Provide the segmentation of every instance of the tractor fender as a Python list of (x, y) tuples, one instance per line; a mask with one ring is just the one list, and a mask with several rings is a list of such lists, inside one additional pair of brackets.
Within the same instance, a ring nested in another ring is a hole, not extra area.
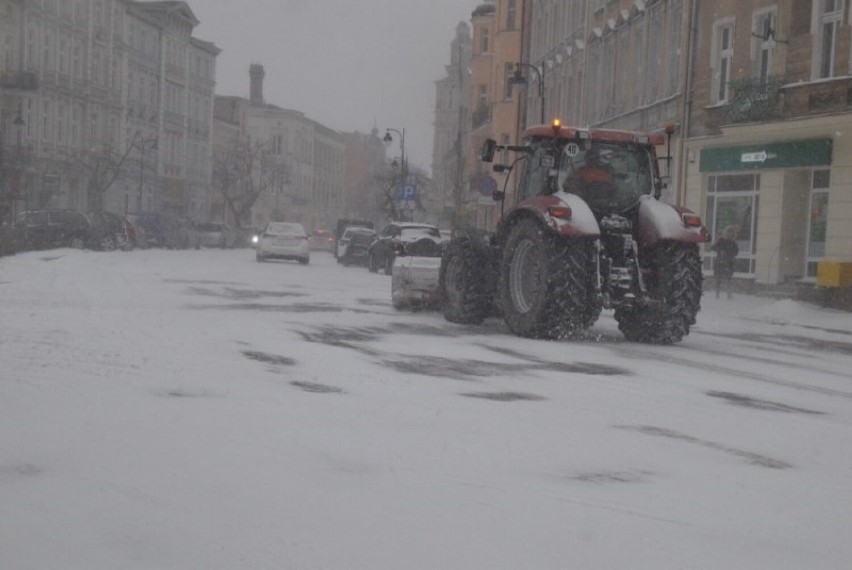
[(641, 196), (638, 214), (638, 233), (640, 245), (646, 247), (662, 240), (686, 243), (702, 243), (707, 241), (707, 229), (701, 224), (694, 226), (688, 226), (684, 220), (685, 215), (694, 218), (695, 214), (687, 208), (674, 206), (660, 201), (651, 196)]
[[(602, 233), (593, 213), (585, 201), (577, 195), (561, 192), (551, 195), (535, 196), (524, 201), (515, 208), (506, 218), (500, 233), (505, 237), (513, 225), (520, 219), (527, 217), (532, 217), (558, 235), (574, 237), (599, 237)], [(570, 215), (566, 217), (558, 217), (551, 214), (550, 208), (570, 208)]]

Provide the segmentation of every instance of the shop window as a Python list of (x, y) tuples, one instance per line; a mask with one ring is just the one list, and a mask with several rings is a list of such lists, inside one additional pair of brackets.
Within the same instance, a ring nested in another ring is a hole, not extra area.
[(825, 254), (828, 204), (829, 200), (830, 170), (816, 170), (812, 172), (809, 202), (808, 233), (806, 272), (807, 278), (815, 278), (817, 274), (817, 263)]
[[(710, 243), (714, 242), (728, 227), (733, 227), (739, 249), (739, 254), (735, 263), (735, 274), (750, 276), (755, 274), (756, 227), (759, 203), (760, 174), (754, 174), (716, 175), (708, 177), (705, 221), (710, 233)], [(707, 272), (712, 270), (713, 255), (709, 247), (705, 248), (704, 268)]]

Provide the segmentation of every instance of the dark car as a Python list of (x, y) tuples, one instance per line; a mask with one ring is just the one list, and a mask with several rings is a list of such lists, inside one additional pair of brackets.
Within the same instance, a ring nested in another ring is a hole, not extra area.
[(339, 219), (337, 222), (336, 228), (334, 236), (333, 253), (334, 257), (338, 258), (338, 242), (347, 227), (353, 226), (360, 227), (365, 227), (370, 229), (374, 229), (374, 225), (371, 221), (352, 219)]
[(133, 221), (140, 234), (144, 234), (145, 247), (156, 247), (172, 249), (186, 249), (191, 247), (198, 248), (200, 244), (198, 234), (189, 220), (170, 213), (145, 213), (135, 215)]
[(116, 249), (120, 249), (124, 250), (131, 249), (132, 245), (128, 233), (126, 225), (122, 217), (112, 213), (104, 211), (98, 211), (96, 212), (90, 212), (85, 216), (89, 219), (90, 229), (89, 234), (86, 240), (86, 246), (90, 248), (105, 251), (111, 251)]
[(376, 233), (374, 229), (354, 226), (346, 229), (341, 237), (338, 241), (338, 261), (346, 266), (353, 265), (366, 265), (370, 246), (376, 239)]
[(441, 253), (441, 236), (437, 227), (429, 224), (394, 222), (386, 226), (380, 233), (377, 240), (369, 248), (367, 267), (372, 272), (377, 272), (381, 267), (387, 275), (391, 274), (394, 259), (398, 255), (412, 255), (428, 257), (439, 257)]
[(90, 245), (92, 238), (92, 227), (90, 221), (83, 213), (69, 209), (42, 209), (23, 211), (17, 214), (14, 232), (15, 249), (19, 251), (47, 249), (61, 247), (72, 247), (81, 249)]
[(262, 228), (255, 226), (244, 226), (236, 229), (236, 239), (234, 247), (248, 248), (249, 247), (256, 247)]

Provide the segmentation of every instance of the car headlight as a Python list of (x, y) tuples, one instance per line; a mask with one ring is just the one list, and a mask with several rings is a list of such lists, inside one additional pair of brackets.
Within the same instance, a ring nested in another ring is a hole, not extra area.
[(257, 244), (259, 241), (259, 236), (255, 235), (253, 235), (251, 239), (252, 243)]

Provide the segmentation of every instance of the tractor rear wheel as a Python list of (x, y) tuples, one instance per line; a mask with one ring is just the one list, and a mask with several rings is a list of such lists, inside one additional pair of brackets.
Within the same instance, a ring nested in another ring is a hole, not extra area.
[(596, 319), (600, 311), (600, 305), (593, 301), (592, 278), (593, 242), (587, 239), (567, 238), (555, 235), (535, 220), (527, 219), (518, 222), (509, 233), (500, 267), (500, 297), (505, 321), (513, 333), (523, 337), (553, 339), (569, 336), (588, 328)]
[(702, 280), (701, 259), (696, 244), (668, 242), (660, 244), (650, 253), (651, 271), (646, 279), (646, 285), (651, 298), (662, 303), (662, 307), (656, 306), (630, 306), (616, 309), (615, 316), (621, 331), (628, 340), (651, 344), (669, 345), (678, 342), (689, 333), (690, 326), (696, 322), (696, 316), (700, 308), (700, 300), (702, 292)]
[(451, 244), (443, 258), (440, 266), (439, 283), (442, 311), (446, 321), (463, 324), (480, 324), (488, 314), (490, 300), (485, 281), (485, 260), (472, 249), (461, 245)]

